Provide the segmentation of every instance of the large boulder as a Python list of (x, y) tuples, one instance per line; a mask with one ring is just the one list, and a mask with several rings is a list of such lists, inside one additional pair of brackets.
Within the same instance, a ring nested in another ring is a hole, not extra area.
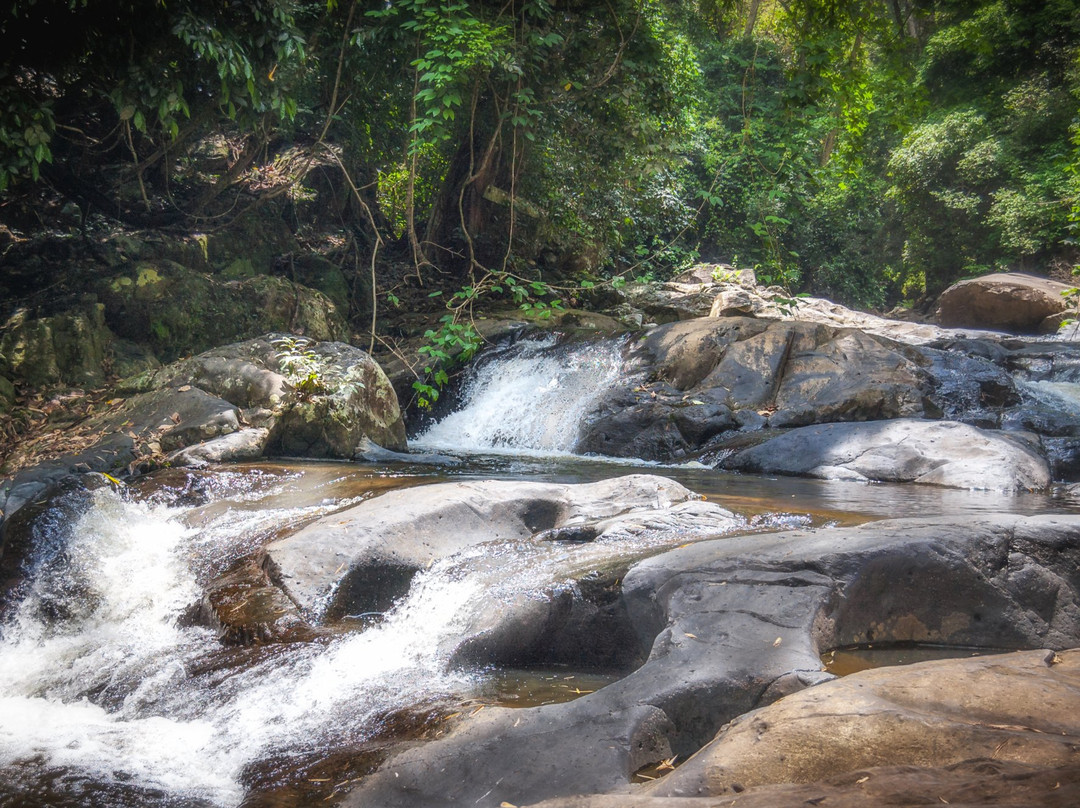
[(237, 280), (227, 280), (194, 271), (167, 260), (139, 262), (128, 271), (101, 283), (97, 292), (105, 308), (105, 319), (115, 334), (136, 341), (145, 341), (158, 356), (167, 361), (268, 332), (288, 332), (323, 341), (343, 339), (348, 332), (342, 315), (332, 301), (321, 293), (283, 278), (258, 275)]
[(248, 423), (268, 429), (266, 452), (291, 456), (353, 458), (358, 448), (369, 441), (394, 451), (406, 448), (405, 430), (396, 394), (381, 368), (365, 351), (342, 343), (313, 341), (295, 335), (274, 334), (217, 348), (125, 382), (127, 390), (196, 387), (236, 404)]
[(655, 323), (665, 323), (691, 319), (708, 315), (714, 300), (721, 289), (720, 284), (683, 283), (671, 281), (659, 284), (643, 283), (631, 283), (622, 288), (621, 293), (626, 303), (629, 307), (642, 313), (644, 322)]
[(278, 334), (222, 347), (127, 380), (116, 389), (117, 397), (99, 404), (97, 412), (66, 430), (23, 443), (5, 462), (9, 479), (0, 479), (0, 513), (10, 514), (71, 472), (99, 471), (122, 475), (145, 471), (167, 463), (176, 465), (247, 460), (271, 454), (352, 459), (359, 449), (375, 443), (396, 451), (406, 448), (405, 428), (394, 391), (379, 367), (365, 351), (339, 343), (312, 343), (300, 337)]
[(1067, 303), (1062, 293), (1070, 288), (1064, 284), (1038, 277), (1017, 273), (996, 273), (956, 283), (944, 291), (938, 299), (935, 318), (943, 326), (966, 326), (1012, 333), (1037, 333), (1043, 330), (1044, 321), (1051, 321), (1050, 331), (1056, 331), (1059, 321), (1054, 318), (1066, 310)]
[(711, 437), (740, 425), (794, 426), (825, 422), (932, 416), (939, 413), (929, 398), (934, 389), (930, 359), (914, 348), (855, 330), (810, 323), (733, 317), (703, 318), (664, 325), (651, 330), (636, 347), (632, 358), (639, 370), (625, 387), (614, 392), (586, 420), (578, 450), (601, 454), (663, 460), (676, 459), (701, 448)]
[(310, 615), (332, 617), (370, 610), (374, 582), (395, 578), (406, 591), (413, 575), (436, 561), (477, 545), (528, 540), (547, 531), (562, 531), (547, 539), (565, 538), (575, 529), (573, 540), (581, 540), (585, 530), (591, 542), (616, 525), (597, 523), (627, 514), (667, 508), (693, 500), (696, 496), (679, 484), (661, 477), (635, 475), (586, 485), (491, 481), (471, 481), (439, 484), (391, 492), (315, 522), (291, 536), (271, 543), (266, 550), (290, 596)]
[[(688, 544), (637, 563), (622, 578), (621, 599), (630, 630), (648, 655), (646, 663), (624, 678), (573, 702), (516, 710), (491, 707), (462, 720), (440, 738), (393, 754), (346, 798), (344, 805), (422, 808), (472, 804), (483, 808), (577, 795), (624, 793), (634, 772), (648, 764), (698, 751), (735, 717), (832, 677), (821, 670), (821, 652), (854, 643), (922, 642), (966, 647), (1064, 650), (1080, 643), (1080, 516), (1000, 516), (894, 520), (861, 526), (741, 537)], [(1011, 717), (1023, 729), (1003, 730), (999, 740), (1019, 739), (1010, 760), (1045, 764), (1047, 749), (1068, 749), (1050, 737), (1026, 745), (1023, 738), (1055, 723), (1060, 704), (1038, 704), (1038, 690), (1021, 701), (1034, 707)], [(935, 727), (913, 724), (913, 736), (934, 743)], [(939, 683), (931, 670), (920, 685), (935, 694)], [(1053, 693), (1069, 694), (1074, 684), (1055, 682)], [(1015, 678), (1018, 688), (1038, 680)], [(973, 744), (972, 755), (985, 749)]]
[(1048, 463), (1028, 445), (1007, 433), (985, 430), (958, 422), (899, 419), (890, 421), (815, 425), (796, 429), (724, 458), (720, 463), (724, 468), (742, 471), (864, 481), (911, 482), (960, 488), (1016, 491), (1044, 489), (1051, 483)]
[(96, 387), (105, 381), (105, 361), (114, 338), (106, 325), (103, 306), (91, 303), (79, 309), (51, 316), (34, 318), (26, 309), (17, 310), (0, 329), (0, 372), (34, 387), (65, 385), (77, 387)]
[(915, 320), (895, 319), (851, 309), (823, 298), (805, 297), (791, 298), (789, 294), (778, 288), (744, 288), (730, 284), (722, 284), (708, 315), (714, 317), (747, 316), (771, 319), (794, 320), (823, 324), (839, 328), (854, 328), (872, 336), (883, 337), (910, 345), (921, 345), (934, 341), (960, 337), (993, 337), (993, 332), (967, 330), (962, 334), (936, 325)]
[(869, 767), (892, 765), (940, 767), (977, 759), (998, 759), (1047, 768), (1080, 766), (1080, 689), (1080, 651), (1056, 652), (1044, 650), (929, 662), (908, 666), (865, 671), (797, 693), (766, 707), (735, 719), (713, 741), (649, 792), (664, 797), (713, 796), (738, 793), (746, 788), (773, 783), (806, 783)]

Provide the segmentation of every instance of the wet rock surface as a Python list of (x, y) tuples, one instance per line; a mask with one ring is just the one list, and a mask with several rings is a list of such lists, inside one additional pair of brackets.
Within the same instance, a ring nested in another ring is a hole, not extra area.
[(1051, 482), (1049, 464), (1027, 444), (1007, 433), (983, 430), (958, 422), (898, 419), (890, 421), (818, 425), (799, 428), (728, 456), (719, 463), (721, 467), (740, 471), (783, 474), (863, 481), (910, 482), (964, 488), (1004, 490), (1008, 491), (1045, 489)]
[[(818, 652), (851, 643), (913, 641), (975, 647), (1065, 649), (1080, 644), (1080, 517), (991, 515), (981, 520), (892, 520), (850, 529), (826, 529), (707, 541), (672, 550), (634, 565), (623, 577), (621, 600), (647, 661), (630, 675), (574, 702), (524, 710), (487, 709), (465, 721), (444, 738), (393, 755), (349, 796), (345, 805), (415, 806), (528, 804), (550, 798), (626, 791), (633, 772), (645, 765), (698, 751), (735, 717), (832, 677), (822, 672)], [(1025, 675), (1008, 680), (1014, 689), (1037, 685), (1027, 704), (1051, 692), (1068, 695), (1075, 689), (1074, 661), (1068, 661), (1057, 680)], [(1076, 755), (1070, 742), (1041, 737), (1028, 746), (1021, 742), (1009, 759), (1021, 764), (1060, 765), (1045, 749)], [(986, 756), (984, 737), (966, 746), (958, 740), (950, 761)], [(1025, 670), (1054, 671), (1043, 651), (1023, 657)], [(993, 722), (984, 711), (994, 697), (1004, 709), (1009, 701), (994, 693), (983, 706), (972, 707), (967, 720)], [(990, 729), (1001, 740), (1039, 735), (1031, 730)], [(914, 724), (913, 737), (932, 740), (933, 728)], [(843, 773), (834, 769), (806, 775), (811, 779)], [(1029, 720), (1010, 714), (1006, 718), (1033, 726)], [(879, 757), (854, 766), (881, 764)]]
[[(950, 336), (920, 345), (906, 344), (857, 330), (818, 323), (733, 316), (682, 321), (654, 327), (628, 350), (626, 382), (605, 394), (585, 417), (577, 451), (613, 456), (630, 456), (666, 462), (700, 458), (712, 465), (745, 448), (746, 435), (765, 429), (789, 429), (812, 425), (908, 419), (954, 421), (983, 430), (1004, 430), (1001, 434), (970, 433), (976, 445), (994, 444), (1006, 448), (1017, 442), (1048, 461), (1053, 480), (1073, 480), (1078, 474), (1073, 443), (1080, 439), (1080, 355), (1073, 344)], [(883, 469), (862, 476), (872, 479), (909, 480), (950, 463), (965, 451), (956, 438), (947, 448), (908, 440), (903, 448), (885, 445), (895, 436), (881, 436), (884, 449), (913, 459), (918, 453), (919, 474)], [(1006, 488), (1046, 486), (1037, 460), (1013, 481), (994, 478), (991, 485), (967, 482), (959, 475), (945, 485)], [(798, 464), (786, 456), (773, 462), (729, 467), (803, 474), (825, 462), (786, 472), (783, 467)], [(872, 442), (875, 427), (862, 430)]]
[[(0, 525), (0, 618), (6, 617), (8, 607), (24, 594), (23, 588), (28, 580), (39, 570), (63, 564), (66, 545), (76, 521), (93, 505), (93, 491), (111, 484), (102, 475), (66, 475), (47, 491), (43, 490), (15, 515)], [(62, 604), (64, 592), (56, 592), (52, 597), (45, 591), (42, 601), (48, 609), (50, 603)]]
[[(640, 525), (660, 514), (671, 514), (672, 507), (697, 497), (678, 483), (660, 477), (634, 475), (585, 485), (492, 481), (446, 483), (390, 492), (307, 526), (290, 537), (271, 543), (266, 549), (288, 594), (310, 615), (334, 618), (378, 608), (358, 599), (371, 588), (354, 582), (378, 578), (386, 570), (422, 570), (440, 559), (474, 546), (492, 542), (528, 541), (538, 534), (539, 541), (550, 541), (552, 528), (589, 527), (595, 538), (629, 528), (631, 517)], [(718, 506), (709, 506), (705, 519), (719, 530), (735, 518)]]
[[(618, 391), (600, 406), (584, 427), (579, 449), (622, 457), (640, 448), (645, 459), (672, 459), (701, 448), (710, 437), (735, 425), (732, 413), (747, 412), (767, 417), (769, 426), (798, 426), (812, 423), (928, 416), (935, 411), (928, 397), (934, 389), (928, 359), (911, 347), (856, 331), (803, 322), (783, 322), (734, 317), (703, 318), (661, 326), (650, 331), (632, 354), (643, 382)], [(644, 423), (655, 423), (658, 430), (651, 449), (641, 437)]]

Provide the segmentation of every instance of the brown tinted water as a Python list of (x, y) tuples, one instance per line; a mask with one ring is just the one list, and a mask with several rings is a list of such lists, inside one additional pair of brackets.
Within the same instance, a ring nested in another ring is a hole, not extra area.
[(865, 483), (729, 473), (697, 465), (665, 466), (567, 456), (491, 455), (462, 456), (458, 465), (433, 465), (405, 462), (385, 464), (339, 463), (310, 461), (270, 462), (222, 467), (241, 475), (262, 474), (280, 481), (275, 490), (238, 507), (263, 508), (288, 503), (293, 507), (343, 502), (353, 498), (367, 498), (392, 489), (463, 479), (507, 479), (570, 483), (591, 482), (631, 474), (655, 474), (673, 479), (720, 505), (747, 517), (786, 513), (810, 515), (814, 524), (852, 525), (883, 518), (974, 515), (990, 513), (1080, 513), (1080, 500), (1064, 495), (1022, 492), (974, 491), (911, 484)]
[(965, 658), (1009, 652), (1009, 649), (999, 649), (912, 643), (892, 643), (888, 644), (872, 644), (834, 649), (822, 654), (821, 658), (824, 669), (837, 676), (844, 676), (870, 669), (939, 660)]

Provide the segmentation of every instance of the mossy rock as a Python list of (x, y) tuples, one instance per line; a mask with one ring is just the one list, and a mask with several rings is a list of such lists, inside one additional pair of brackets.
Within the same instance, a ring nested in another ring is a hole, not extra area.
[(14, 403), (16, 396), (15, 388), (12, 382), (6, 378), (0, 375), (0, 414), (7, 412)]
[(287, 402), (270, 437), (269, 452), (290, 456), (353, 458), (358, 447), (365, 438), (385, 448), (401, 452), (407, 447), (404, 424), (394, 388), (379, 365), (365, 351), (340, 343), (320, 343), (312, 348), (328, 388), (305, 399)]
[(105, 379), (105, 358), (113, 337), (106, 324), (103, 305), (89, 302), (85, 308), (61, 313), (50, 317), (32, 318), (26, 310), (20, 310), (11, 316), (0, 331), (0, 368), (6, 375), (35, 387), (47, 387), (61, 385), (92, 387), (102, 384)]
[[(321, 292), (333, 301), (342, 313), (348, 313), (353, 292), (341, 268), (327, 259), (317, 255), (303, 255), (293, 257), (284, 262), (285, 274), (291, 280)], [(356, 305), (361, 310), (370, 311), (370, 282), (361, 278), (356, 291)]]
[(297, 243), (288, 226), (272, 207), (265, 207), (248, 213), (222, 231), (206, 234), (205, 241), (206, 254), (209, 264), (217, 270), (223, 270), (238, 260), (248, 260), (258, 272), (269, 272), (278, 257), (297, 249)]
[(260, 276), (231, 281), (193, 271), (171, 261), (140, 262), (126, 272), (101, 283), (99, 292), (105, 306), (105, 319), (117, 335), (148, 347), (165, 361), (201, 352), (210, 348), (272, 331), (296, 333), (318, 340), (335, 340), (345, 337), (348, 328), (334, 303), (321, 293), (285, 279)]
[(143, 346), (128, 340), (120, 339), (114, 339), (109, 349), (108, 356), (113, 374), (120, 378), (127, 378), (143, 372), (153, 370), (161, 366), (160, 362), (153, 353)]
[[(396, 394), (383, 370), (364, 350), (339, 342), (309, 342), (297, 336), (279, 333), (220, 347), (124, 381), (115, 389), (122, 394), (188, 387), (204, 390), (245, 410), (260, 410), (273, 413), (266, 453), (292, 456), (353, 458), (359, 446), (366, 440), (395, 451), (406, 449), (405, 430)], [(301, 370), (290, 369), (291, 359), (304, 366)], [(311, 386), (300, 386), (311, 374)]]

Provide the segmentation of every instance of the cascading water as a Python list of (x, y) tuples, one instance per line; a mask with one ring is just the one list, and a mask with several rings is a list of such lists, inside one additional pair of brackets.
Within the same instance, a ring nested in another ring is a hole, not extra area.
[(320, 759), (378, 736), (385, 718), (428, 706), (453, 705), (477, 697), (494, 675), (490, 671), (459, 669), (449, 664), (469, 626), (515, 601), (573, 589), (579, 575), (622, 558), (625, 562), (694, 536), (677, 530), (654, 530), (634, 520), (605, 539), (583, 544), (507, 539), (464, 549), (415, 574), (408, 592), (375, 624), (342, 623), (328, 639), (251, 648), (223, 648), (216, 631), (184, 620), (208, 580), (273, 535), (358, 501), (357, 496), (327, 497), (325, 489), (296, 490), (304, 475), (274, 475), (256, 470), (206, 475), (208, 502), (182, 507), (133, 501), (110, 488), (98, 488), (81, 518), (52, 524), (50, 563), (39, 564), (0, 628), (0, 806), (15, 794), (21, 806), (237, 806), (269, 769), (268, 788), (280, 788), (273, 762)]
[[(236, 806), (246, 794), (242, 779), (246, 766), (271, 756), (326, 745), (345, 734), (355, 740), (370, 730), (374, 718), (426, 700), (464, 692), (474, 685), (474, 676), (447, 670), (443, 640), (453, 634), (459, 609), (477, 594), (477, 582), (441, 576), (435, 568), (420, 575), (409, 596), (379, 625), (325, 644), (296, 644), (287, 656), (274, 656), (220, 676), (197, 675), (222, 649), (213, 630), (178, 625), (179, 617), (200, 593), (191, 559), (206, 535), (183, 525), (184, 510), (126, 502), (111, 490), (99, 490), (89, 511), (71, 528), (61, 565), (43, 569), (1, 630), (0, 655), (0, 783), (89, 781), (99, 788), (137, 783), (141, 793), (160, 791), (168, 797)], [(99, 793), (88, 805), (107, 802)], [(223, 530), (220, 517), (212, 531)]]
[(1059, 410), (1074, 417), (1080, 417), (1080, 383), (1065, 381), (1028, 381), (1018, 380), (1017, 385), (1035, 401), (1053, 409)]
[[(296, 761), (323, 760), (377, 740), (387, 717), (474, 700), (500, 672), (455, 669), (451, 665), (467, 631), (517, 601), (566, 595), (595, 570), (631, 565), (639, 557), (718, 532), (709, 520), (697, 534), (636, 519), (590, 543), (510, 539), (467, 548), (416, 574), (407, 593), (376, 623), (341, 623), (319, 640), (236, 649), (223, 646), (217, 632), (184, 619), (209, 582), (271, 540), (383, 490), (417, 482), (398, 470), (357, 473), (358, 466), (311, 464), (298, 471), (267, 466), (180, 473), (183, 491), (154, 480), (135, 497), (100, 488), (78, 519), (53, 518), (39, 545), (47, 551), (0, 622), (0, 806), (121, 808), (236, 806), (256, 793), (329, 778), (307, 773)], [(573, 451), (580, 419), (625, 375), (621, 342), (563, 347), (548, 338), (523, 341), (478, 366), (465, 389), (463, 409), (445, 418), (414, 443), (434, 448), (471, 451), (558, 454)], [(845, 495), (886, 498), (867, 513), (936, 509), (951, 512), (988, 504), (968, 492), (952, 492), (963, 500), (942, 499), (939, 489), (904, 490), (905, 500), (889, 499), (885, 486), (844, 488)], [(739, 502), (754, 511), (790, 506), (793, 489), (824, 497), (826, 483), (802, 480), (778, 483), (765, 500), (755, 487)], [(711, 495), (733, 496), (734, 483), (701, 468), (666, 471)], [(803, 526), (808, 518), (774, 514), (730, 522), (733, 530)]]
[(552, 454), (573, 452), (577, 441), (582, 419), (607, 391), (617, 384), (625, 373), (622, 357), (624, 343), (618, 340), (560, 346), (554, 336), (525, 339), (479, 363), (472, 369), (461, 393), (462, 407), (432, 426), (412, 441), (412, 446), (425, 449), (473, 452), (530, 452)]

